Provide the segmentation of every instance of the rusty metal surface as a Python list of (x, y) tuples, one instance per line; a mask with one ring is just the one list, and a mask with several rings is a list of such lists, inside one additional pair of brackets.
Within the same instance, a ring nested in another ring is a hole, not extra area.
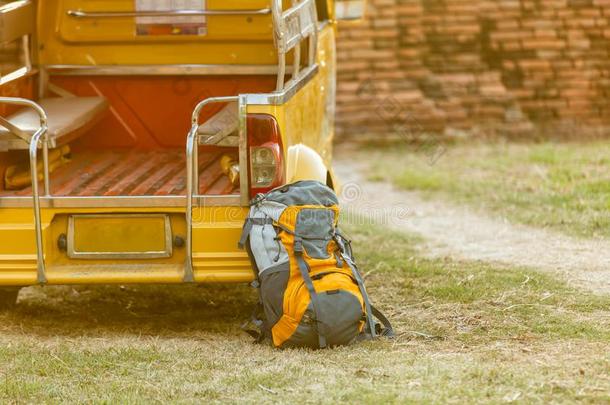
[[(168, 150), (122, 150), (82, 151), (74, 153), (70, 162), (51, 173), (51, 194), (55, 196), (149, 196), (186, 195), (186, 178), (184, 152), (180, 149), (170, 149)], [(220, 162), (223, 151), (202, 151), (200, 153), (199, 173), (200, 181), (199, 195), (215, 195), (238, 194), (239, 190), (232, 185), (226, 175), (222, 173)], [(6, 195), (23, 196), (31, 195), (31, 187), (11, 192), (0, 192), (0, 196)]]

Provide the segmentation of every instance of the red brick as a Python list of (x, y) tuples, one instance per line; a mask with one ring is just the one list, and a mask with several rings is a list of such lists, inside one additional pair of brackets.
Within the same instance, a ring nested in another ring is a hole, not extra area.
[[(513, 135), (523, 132), (534, 133), (534, 123), (527, 117), (562, 120), (568, 119), (591, 124), (610, 126), (610, 89), (610, 52), (600, 38), (610, 39), (610, 0), (592, 0), (593, 6), (574, 6), (566, 0), (449, 0), (426, 4), (426, 0), (370, 0), (370, 19), (361, 25), (346, 24), (339, 27), (338, 60), (337, 133), (397, 132), (396, 119), (386, 109), (382, 114), (378, 111), (383, 100), (391, 100), (415, 115), (425, 130), (445, 132), (446, 125), (471, 131), (478, 127), (486, 131)], [(364, 82), (372, 79), (377, 89), (375, 94), (358, 95), (357, 91)], [(490, 35), (489, 48), (482, 47), (482, 34)]]

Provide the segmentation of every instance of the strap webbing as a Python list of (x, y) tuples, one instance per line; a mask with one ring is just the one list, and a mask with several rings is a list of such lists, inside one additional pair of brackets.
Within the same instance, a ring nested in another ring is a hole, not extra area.
[(319, 347), (324, 349), (327, 345), (324, 323), (321, 316), (321, 311), (319, 311), (319, 304), (317, 292), (316, 292), (311, 278), (309, 274), (309, 268), (303, 257), (303, 250), (301, 238), (295, 238), (295, 242), (294, 251), (301, 275), (308, 290), (314, 311), (315, 314), (316, 328), (318, 335)]
[(342, 256), (344, 260), (350, 268), (357, 282), (359, 289), (364, 301), (365, 305), (366, 315), (367, 313), (366, 327), (371, 335), (372, 338), (376, 336), (375, 326), (373, 320), (373, 313), (369, 298), (364, 285), (364, 282), (355, 264), (348, 256), (343, 254)]
[[(250, 320), (245, 322), (241, 327), (242, 330), (247, 333), (255, 339), (255, 343), (262, 343), (267, 338), (271, 338), (270, 327), (269, 329), (268, 325), (265, 318), (264, 320), (264, 311), (262, 302), (260, 302), (260, 295), (259, 298), (259, 303), (254, 307), (252, 315)], [(255, 329), (249, 328), (250, 325), (254, 326)]]
[(394, 337), (395, 335), (393, 328), (390, 322), (385, 315), (379, 311), (376, 307), (372, 306), (371, 305), (372, 313), (377, 319), (379, 319), (384, 327), (384, 328), (381, 333), (382, 336), (389, 337)]
[(254, 225), (261, 225), (261, 226), (274, 224), (272, 218), (267, 217), (265, 218), (247, 218), (242, 229), (241, 237), (238, 243), (238, 248), (243, 250), (246, 242), (251, 231)]

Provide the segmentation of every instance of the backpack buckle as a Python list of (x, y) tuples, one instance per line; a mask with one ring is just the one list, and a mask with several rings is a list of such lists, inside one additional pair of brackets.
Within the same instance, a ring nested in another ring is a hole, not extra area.
[(335, 241), (339, 248), (342, 253), (345, 253), (345, 246), (343, 238), (338, 233), (334, 233), (333, 236), (333, 240)]
[(261, 193), (258, 193), (255, 197), (250, 200), (249, 205), (252, 206), (258, 205), (259, 203), (265, 199), (265, 194)]

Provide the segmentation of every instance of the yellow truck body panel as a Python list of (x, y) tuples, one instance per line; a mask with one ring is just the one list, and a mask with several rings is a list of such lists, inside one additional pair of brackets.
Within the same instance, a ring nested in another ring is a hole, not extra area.
[[(335, 43), (336, 23), (319, 6), (331, 7), (333, 2), (309, 2), (318, 6), (314, 32), (303, 32), (298, 53), (293, 46), (283, 54), (277, 43), (278, 20), (272, 10), (277, 1), (257, 0), (238, 2), (208, 0), (200, 13), (217, 12), (198, 17), (197, 34), (183, 34), (194, 27), (179, 20), (168, 28), (162, 19), (150, 24), (139, 24), (159, 17), (148, 14), (139, 15), (138, 1), (94, 0), (39, 0), (33, 30), (24, 34), (23, 46), (31, 49), (24, 67), (0, 83), (0, 96), (21, 97), (40, 103), (48, 114), (48, 127), (55, 126), (48, 98), (105, 98), (107, 111), (97, 121), (93, 120), (70, 139), (70, 163), (49, 173), (50, 193), (45, 195), (45, 183), (39, 176), (40, 230), (36, 223), (34, 189), (0, 189), (0, 286), (22, 286), (38, 284), (165, 283), (250, 282), (254, 276), (247, 253), (236, 248), (250, 195), (245, 183), (252, 185), (249, 137), (241, 122), (239, 145), (196, 145), (199, 165), (194, 174), (199, 177), (189, 217), (186, 191), (183, 157), (191, 123), (192, 106), (207, 97), (229, 96), (239, 98), (244, 121), (253, 115), (272, 117), (280, 133), (281, 154), (276, 160), (278, 172), (283, 172), (283, 183), (312, 178), (326, 183), (332, 179), (331, 169), (335, 98)], [(28, 168), (25, 151), (13, 149), (19, 138), (5, 140), (0, 133), (0, 171), (4, 177), (8, 166)], [(217, 164), (226, 155), (238, 161), (241, 183), (233, 186)], [(0, 115), (8, 117), (25, 110), (3, 106)], [(115, 183), (102, 183), (103, 176), (111, 173)], [(219, 111), (201, 113), (207, 120)], [(283, 10), (290, 9), (290, 2), (283, 2)], [(193, 278), (185, 277), (190, 267)], [(146, 175), (131, 175), (139, 170)], [(159, 168), (151, 161), (158, 158)]]

